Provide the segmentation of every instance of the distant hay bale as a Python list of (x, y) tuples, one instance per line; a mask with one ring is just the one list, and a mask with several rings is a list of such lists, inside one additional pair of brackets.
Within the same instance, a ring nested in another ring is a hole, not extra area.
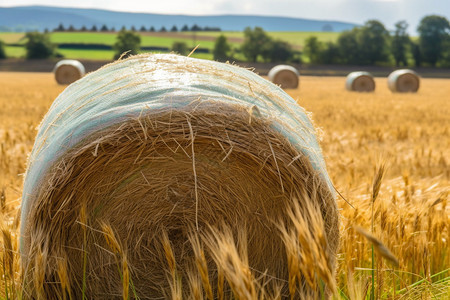
[(55, 76), (55, 78), (58, 84), (65, 85), (70, 84), (76, 81), (81, 78), (85, 75), (85, 69), (81, 62), (74, 60), (60, 60), (55, 66), (53, 71)]
[(393, 92), (412, 92), (414, 93), (418, 91), (420, 84), (420, 77), (415, 71), (407, 69), (401, 69), (392, 72), (388, 78), (388, 85), (389, 89)]
[[(63, 298), (66, 289), (74, 299), (79, 299), (83, 290), (89, 299), (122, 297), (127, 292), (122, 281), (129, 278), (133, 293), (142, 298), (168, 298), (176, 275), (183, 278), (183, 294), (187, 288), (188, 271), (198, 264), (193, 257), (203, 257), (192, 241), (193, 234), (213, 250), (217, 248), (208, 233), (226, 226), (235, 236), (247, 236), (248, 263), (256, 278), (265, 273), (286, 291), (289, 273), (283, 237), (277, 224), (284, 226), (293, 221), (285, 212), (292, 206), (299, 207), (308, 225), (299, 229), (314, 232), (318, 227), (310, 207), (316, 207), (326, 234), (316, 235), (323, 250), (316, 255), (323, 255), (332, 275), (339, 238), (338, 214), (333, 186), (328, 176), (313, 126), (304, 110), (278, 87), (249, 71), (232, 65), (168, 54), (136, 56), (110, 64), (86, 76), (64, 90), (55, 101), (42, 122), (29, 160), (24, 183), (21, 216), (21, 254), (26, 294), (36, 298)], [(203, 268), (209, 275), (213, 291), (217, 290), (218, 259), (227, 259), (227, 254), (206, 252)]]
[(360, 71), (356, 72), (352, 72), (347, 76), (346, 81), (346, 89), (350, 91), (365, 92), (371, 92), (375, 90), (375, 82), (372, 75), (367, 72)]
[(298, 87), (299, 83), (299, 74), (298, 70), (291, 66), (287, 65), (278, 65), (269, 70), (268, 77), (270, 81), (284, 89), (294, 89)]

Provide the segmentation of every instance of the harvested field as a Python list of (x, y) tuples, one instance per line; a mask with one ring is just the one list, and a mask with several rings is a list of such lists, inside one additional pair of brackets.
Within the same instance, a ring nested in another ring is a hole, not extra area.
[[(450, 180), (450, 141), (449, 114), (450, 79), (421, 79), (421, 88), (416, 94), (393, 94), (388, 90), (386, 78), (375, 78), (377, 89), (371, 94), (350, 93), (345, 90), (345, 77), (314, 77), (302, 76), (300, 88), (286, 91), (307, 110), (313, 113), (314, 124), (323, 130), (322, 149), (330, 175), (337, 189), (354, 208), (339, 197), (338, 202), (341, 215), (341, 247), (338, 255), (337, 288), (336, 299), (364, 299), (370, 292), (372, 284), (372, 268), (376, 299), (386, 298), (405, 299), (429, 298), (448, 299), (450, 282), (449, 229), (450, 206), (448, 199)], [(17, 215), (20, 202), (24, 169), (28, 153), (33, 145), (37, 126), (55, 98), (65, 88), (55, 83), (52, 73), (0, 73), (0, 226), (2, 230), (0, 241), (0, 298), (4, 298), (7, 289), (9, 298), (17, 297), (19, 278), (18, 232)], [(370, 232), (373, 224), (373, 235), (387, 247), (398, 260), (398, 267), (385, 258), (385, 252), (375, 252), (375, 262), (372, 266), (372, 248), (367, 239), (356, 231), (354, 226), (359, 226)], [(373, 181), (376, 168), (383, 161), (386, 167), (378, 197), (373, 197)]]

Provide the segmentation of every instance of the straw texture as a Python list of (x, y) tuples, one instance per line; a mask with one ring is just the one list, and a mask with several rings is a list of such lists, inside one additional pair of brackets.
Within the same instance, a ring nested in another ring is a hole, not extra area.
[(418, 91), (420, 84), (420, 77), (415, 71), (407, 69), (400, 69), (402, 70), (397, 70), (391, 73), (388, 78), (388, 85), (389, 89), (393, 92), (398, 92), (402, 93), (406, 92), (410, 92), (414, 93)]
[(53, 71), (55, 76), (55, 80), (56, 80), (58, 84), (65, 85), (70, 84), (81, 78), (85, 75), (85, 69), (81, 62), (74, 60), (60, 60), (55, 66)]
[(269, 70), (268, 76), (270, 81), (284, 89), (294, 89), (298, 87), (299, 83), (299, 74), (298, 70), (291, 66), (287, 65), (278, 65)]
[(365, 92), (371, 92), (375, 90), (375, 82), (372, 75), (367, 72), (360, 71), (356, 72), (352, 72), (347, 76), (346, 81), (346, 89), (350, 91)]
[[(71, 294), (80, 297), (83, 290), (90, 298), (116, 298), (132, 292), (126, 288), (129, 281), (133, 292), (143, 298), (165, 297), (178, 286), (169, 283), (191, 267), (193, 254), (200, 252), (188, 242), (194, 232), (205, 244), (213, 231), (224, 226), (237, 236), (246, 231), (248, 263), (255, 272), (268, 274), (283, 283), (288, 277), (285, 249), (275, 223), (287, 224), (289, 219), (284, 212), (295, 202), (306, 215), (312, 204), (319, 210), (324, 225), (328, 265), (333, 269), (338, 243), (338, 216), (333, 188), (327, 173), (313, 127), (304, 110), (278, 87), (247, 70), (230, 65), (166, 54), (136, 56), (106, 66), (71, 85), (55, 101), (42, 122), (28, 164), (24, 185), (21, 222), (21, 251), (26, 289), (31, 296), (61, 297), (64, 293), (54, 282), (59, 282), (58, 264), (64, 260), (70, 278)], [(211, 280), (212, 290), (217, 291), (217, 255), (206, 254), (207, 273)], [(32, 271), (41, 263), (44, 271), (41, 292)]]

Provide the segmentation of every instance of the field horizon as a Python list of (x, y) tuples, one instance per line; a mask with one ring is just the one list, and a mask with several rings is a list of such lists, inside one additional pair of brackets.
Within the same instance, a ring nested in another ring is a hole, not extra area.
[[(222, 35), (226, 36), (231, 47), (237, 50), (244, 41), (244, 33), (235, 31), (203, 32), (196, 32), (188, 31), (186, 32), (137, 32), (141, 37), (141, 52), (145, 52), (149, 49), (156, 49), (161, 52), (170, 52), (174, 42), (184, 42), (191, 49), (199, 45), (199, 50), (195, 53), (196, 57), (213, 60), (213, 56), (212, 52), (214, 47), (215, 40), (218, 36)], [(113, 32), (49, 32), (51, 42), (58, 46), (57, 52), (69, 59), (107, 60), (114, 58), (114, 51), (112, 47), (116, 41), (117, 31)], [(292, 47), (294, 51), (298, 51), (302, 49), (306, 39), (311, 36), (317, 36), (320, 41), (325, 42), (336, 41), (340, 32), (300, 32), (266, 32), (271, 38), (288, 42)], [(5, 49), (7, 57), (14, 58), (24, 58), (26, 54), (25, 47), (25, 33), (0, 32), (0, 40), (5, 41)], [(234, 55), (237, 60), (245, 60), (244, 56), (237, 51)]]

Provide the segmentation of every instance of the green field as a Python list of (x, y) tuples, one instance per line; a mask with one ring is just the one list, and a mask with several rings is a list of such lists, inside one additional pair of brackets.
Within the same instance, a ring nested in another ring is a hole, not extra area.
[(19, 43), (24, 42), (24, 39), (23, 39), (25, 35), (24, 33), (20, 33), (4, 32), (0, 32), (0, 40), (6, 43), (7, 44), (15, 43)]
[(6, 54), (7, 57), (11, 57), (16, 58), (25, 57), (26, 53), (25, 48), (21, 46), (5, 46), (5, 50)]
[[(244, 38), (243, 32), (201, 32), (155, 33), (146, 32), (148, 33), (141, 33), (141, 47), (163, 47), (171, 49), (173, 43), (177, 41), (184, 42), (190, 47), (194, 47), (198, 44), (200, 48), (208, 49), (212, 52), (215, 40), (218, 36), (223, 34), (228, 38), (232, 48), (238, 49)], [(116, 40), (117, 33), (91, 32), (55, 32), (50, 34), (51, 41), (56, 44), (65, 44), (69, 43), (80, 44), (101, 44), (109, 46), (113, 46)], [(336, 32), (267, 32), (272, 38), (283, 40), (291, 44), (294, 49), (302, 49), (305, 39), (311, 36), (317, 36), (322, 42), (335, 41), (340, 34)], [(78, 59), (107, 60), (112, 59), (115, 51), (112, 50), (72, 49), (58, 49), (58, 52), (67, 58)], [(24, 33), (0, 33), (0, 39), (6, 43), (6, 52), (8, 57), (20, 58), (25, 56), (25, 49), (21, 45), (25, 43)], [(212, 59), (212, 53), (198, 53), (192, 56), (210, 59)], [(238, 53), (235, 59), (242, 59), (242, 55)]]
[[(51, 33), (51, 41), (56, 44), (65, 43), (103, 44), (112, 46), (116, 41), (116, 33), (63, 33), (57, 32), (59, 33)], [(145, 35), (141, 35), (141, 47), (149, 46), (166, 47), (170, 48), (175, 41), (184, 41), (189, 45), (195, 42), (192, 34), (186, 34), (185, 37), (172, 37), (169, 32), (166, 37)], [(200, 43), (202, 48), (212, 49), (214, 45), (214, 41), (204, 41), (196, 40), (197, 44)]]

